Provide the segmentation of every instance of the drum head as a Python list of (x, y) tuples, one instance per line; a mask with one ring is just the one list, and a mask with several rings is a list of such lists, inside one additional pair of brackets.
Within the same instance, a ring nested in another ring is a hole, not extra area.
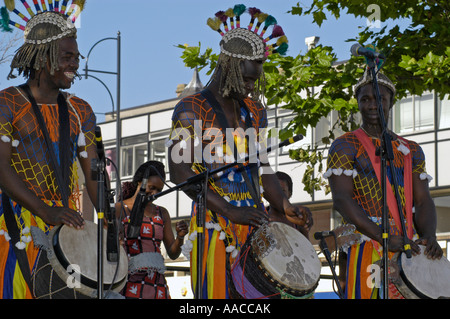
[(420, 246), (421, 250), (421, 254), (408, 258), (403, 252), (399, 259), (402, 279), (405, 283), (418, 297), (435, 299), (442, 298), (450, 298), (450, 261), (444, 256), (439, 260), (428, 259), (423, 253), (425, 246)]
[[(259, 253), (259, 260), (265, 270), (272, 278), (290, 288), (301, 291), (306, 291), (314, 289), (318, 283), (321, 269), (321, 264), (316, 251), (307, 238), (302, 235), (299, 231), (283, 223), (273, 222), (268, 224), (268, 233), (272, 242), (269, 249), (263, 253)], [(258, 250), (257, 244), (253, 241), (252, 246), (253, 250)]]
[[(86, 284), (92, 288), (96, 288), (98, 274), (97, 269), (98, 259), (97, 261), (98, 250), (97, 237), (98, 229), (98, 225), (87, 220), (83, 229), (76, 229), (64, 225), (56, 229), (53, 238), (53, 248), (60, 263), (65, 269), (68, 265), (72, 265), (72, 270), (76, 265), (81, 273), (81, 279), (82, 283)], [(105, 286), (115, 283), (119, 283), (127, 277), (128, 271), (128, 260), (125, 251), (120, 247), (119, 265), (117, 262), (109, 262), (106, 257), (106, 229), (103, 238), (103, 282)], [(115, 278), (114, 277), (117, 269), (117, 274)]]

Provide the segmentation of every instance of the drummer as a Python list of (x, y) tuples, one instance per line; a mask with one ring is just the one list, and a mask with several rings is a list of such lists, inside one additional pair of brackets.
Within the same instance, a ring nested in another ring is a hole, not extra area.
[[(39, 249), (34, 246), (30, 233), (30, 227), (36, 226), (46, 233), (52, 226), (63, 224), (77, 228), (83, 228), (84, 220), (80, 213), (80, 206), (76, 158), (81, 165), (90, 199), (97, 206), (97, 190), (96, 181), (91, 179), (90, 161), (97, 157), (94, 131), (96, 124), (96, 118), (90, 105), (85, 101), (73, 95), (62, 91), (70, 88), (77, 76), (80, 56), (76, 39), (77, 29), (64, 14), (51, 11), (47, 11), (34, 15), (25, 26), (25, 42), (17, 51), (11, 63), (11, 72), (7, 78), (16, 77), (12, 72), (16, 70), (27, 80), (23, 86), (7, 88), (0, 92), (0, 187), (2, 191), (0, 213), (0, 299), (24, 299), (33, 297), (26, 280), (33, 268)], [(38, 123), (37, 116), (41, 112), (51, 148), (47, 146), (42, 128)], [(37, 114), (32, 106), (31, 100), (38, 109)], [(53, 151), (56, 163), (50, 159)], [(6, 200), (7, 193), (12, 201)], [(61, 183), (55, 178), (61, 176)], [(14, 2), (8, 2), (10, 6), (14, 6)], [(15, 228), (17, 236), (13, 235)]]
[[(299, 225), (295, 224), (287, 219), (286, 216), (276, 211), (276, 209), (269, 206), (267, 209), (271, 221), (283, 222), (295, 228), (301, 232), (305, 237), (309, 239), (309, 233), (313, 224), (313, 219), (310, 210), (306, 207), (304, 207), (304, 211), (307, 216), (307, 222), (303, 225)], [(293, 182), (291, 177), (283, 171), (278, 171), (275, 173), (279, 181), (281, 187), (283, 191), (290, 200), (293, 192)]]
[[(358, 130), (346, 133), (335, 140), (330, 148), (325, 176), (328, 177), (335, 209), (342, 215), (347, 222), (354, 224), (365, 240), (361, 243), (352, 246), (348, 251), (346, 293), (348, 299), (358, 299), (381, 298), (383, 290), (375, 285), (369, 285), (367, 280), (371, 272), (368, 267), (382, 258), (382, 190), (376, 174), (380, 172), (379, 162), (371, 157), (376, 147), (380, 147), (380, 140), (382, 132), (371, 75), (366, 70), (362, 78), (357, 82), (354, 91), (362, 117), (362, 124)], [(431, 259), (441, 258), (443, 252), (436, 239), (436, 210), (429, 191), (428, 183), (430, 178), (425, 169), (425, 156), (420, 146), (415, 142), (404, 139), (389, 130), (395, 159), (393, 161), (394, 170), (388, 167), (387, 174), (389, 180), (387, 192), (391, 191), (392, 176), (394, 171), (398, 180), (400, 194), (404, 208), (403, 213), (408, 239), (406, 243), (402, 234), (401, 221), (395, 201), (388, 200), (389, 216), (389, 259), (395, 252), (403, 251), (405, 243), (410, 245), (413, 254), (419, 253), (419, 244), (425, 246), (424, 253)], [(396, 89), (388, 77), (378, 71), (377, 78), (385, 118), (388, 122), (390, 110), (394, 104)], [(394, 287), (390, 282), (389, 289), (390, 299), (398, 295)]]
[[(242, 5), (237, 5), (226, 12), (218, 12), (215, 19), (209, 19), (210, 26), (223, 35), (220, 55), (213, 75), (205, 90), (192, 96), (185, 97), (176, 105), (172, 119), (172, 129), (168, 143), (169, 165), (171, 181), (178, 184), (201, 172), (222, 167), (226, 164), (235, 162), (233, 155), (249, 153), (249, 148), (265, 138), (265, 129), (267, 125), (267, 116), (265, 107), (260, 102), (263, 85), (263, 64), (266, 58), (266, 53), (274, 53), (273, 47), (268, 47), (257, 33), (252, 30), (252, 25), (240, 27), (241, 15), (245, 12), (264, 14), (254, 7), (247, 9)], [(207, 207), (205, 228), (197, 226), (196, 219), (197, 210), (195, 204), (191, 216), (189, 240), (184, 247), (184, 253), (190, 257), (191, 265), (191, 276), (194, 293), (198, 298), (223, 299), (230, 298), (227, 289), (229, 279), (227, 271), (254, 227), (258, 227), (269, 219), (262, 201), (262, 194), (276, 210), (286, 215), (301, 226), (305, 223), (303, 212), (292, 205), (281, 189), (275, 174), (261, 174), (261, 169), (270, 169), (266, 160), (255, 172), (256, 184), (252, 178), (253, 170), (247, 165), (239, 169), (231, 168), (211, 177), (207, 194)], [(198, 257), (196, 234), (204, 231), (204, 254)], [(246, 141), (246, 137), (239, 132), (254, 132), (253, 137), (259, 139)], [(234, 138), (224, 140), (227, 128), (233, 132)], [(197, 287), (197, 276), (203, 278), (202, 287)], [(186, 191), (193, 200), (197, 197), (195, 193)], [(202, 258), (204, 263), (197, 263), (197, 258)], [(201, 274), (196, 265), (202, 264)], [(238, 150), (234, 152), (227, 152), (234, 149), (233, 145)]]

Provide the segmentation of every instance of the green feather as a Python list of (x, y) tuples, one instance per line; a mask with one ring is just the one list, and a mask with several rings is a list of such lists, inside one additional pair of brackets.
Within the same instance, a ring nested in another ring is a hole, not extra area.
[(288, 48), (288, 44), (287, 43), (283, 43), (275, 50), (281, 55), (287, 54), (286, 53)]
[(245, 12), (246, 8), (246, 6), (242, 4), (239, 4), (234, 6), (233, 10), (236, 16), (240, 16), (241, 15)]
[(272, 16), (270, 15), (266, 18), (265, 22), (265, 26), (268, 26), (277, 24), (277, 20)]
[(6, 7), (1, 7), (0, 10), (1, 19), (0, 22), (0, 29), (3, 31), (8, 32), (12, 32), (12, 28), (10, 28), (9, 23), (10, 19), (9, 18), (9, 14)]

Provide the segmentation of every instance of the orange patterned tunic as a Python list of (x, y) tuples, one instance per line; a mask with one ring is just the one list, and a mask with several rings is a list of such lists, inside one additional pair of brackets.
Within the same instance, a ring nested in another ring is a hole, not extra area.
[[(10, 87), (0, 92), (0, 143), (12, 143), (11, 166), (30, 190), (49, 205), (62, 205), (60, 195), (51, 163), (50, 156), (30, 102), (16, 87)], [(76, 210), (79, 208), (79, 196), (76, 157), (87, 157), (86, 148), (95, 142), (95, 131), (96, 118), (89, 104), (76, 96), (68, 95), (66, 100), (68, 105), (70, 129), (70, 146), (71, 158), (69, 178), (70, 200), (71, 207)], [(17, 298), (21, 299), (32, 297), (18, 266), (16, 257), (7, 230), (3, 213), (3, 204), (0, 208), (0, 298), (7, 299)], [(33, 244), (29, 231), (31, 226), (37, 226), (47, 234), (52, 227), (44, 223), (40, 218), (17, 203), (11, 200), (12, 206), (21, 236), (23, 240), (31, 269), (35, 266), (35, 261), (39, 251)], [(39, 106), (48, 130), (51, 141), (57, 155), (59, 150), (59, 113), (57, 104), (47, 105), (43, 104)]]

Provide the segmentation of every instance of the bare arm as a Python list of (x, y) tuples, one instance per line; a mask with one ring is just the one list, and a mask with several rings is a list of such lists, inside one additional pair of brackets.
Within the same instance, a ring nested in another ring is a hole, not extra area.
[(79, 228), (83, 226), (84, 222), (83, 218), (76, 212), (69, 208), (57, 207), (50, 207), (33, 193), (25, 184), (20, 177), (11, 166), (11, 144), (6, 142), (0, 141), (0, 171), (2, 172), (0, 175), (0, 188), (9, 195), (9, 197), (20, 205), (41, 218), (46, 223), (52, 225), (66, 224), (70, 226)]
[(442, 257), (443, 252), (436, 239), (436, 230), (437, 224), (436, 209), (433, 201), (430, 195), (428, 184), (428, 180), (421, 180), (418, 173), (413, 174), (413, 192), (415, 212), (414, 217), (415, 227), (420, 238), (415, 242), (426, 246), (425, 253), (433, 259)]
[(183, 244), (184, 237), (188, 232), (188, 227), (187, 223), (183, 220), (177, 222), (176, 227), (176, 231), (177, 235), (175, 239), (171, 225), (171, 219), (169, 214), (166, 209), (161, 207), (161, 212), (163, 217), (164, 225), (164, 229), (163, 240), (169, 257), (173, 260), (179, 257), (181, 251), (181, 247)]
[[(187, 181), (191, 177), (197, 175), (191, 168), (194, 158), (194, 143), (191, 137), (195, 135), (190, 123), (185, 119), (190, 118), (194, 118), (194, 114), (186, 111), (175, 120), (180, 125), (178, 131), (181, 135), (175, 139), (172, 135), (172, 139), (173, 144), (168, 148), (169, 156), (169, 166), (171, 181), (177, 184)], [(232, 221), (239, 224), (249, 224), (255, 226), (260, 225), (263, 220), (267, 220), (267, 216), (264, 212), (252, 207), (236, 207), (232, 205), (219, 195), (210, 189), (208, 189), (206, 198), (207, 204), (207, 208), (220, 214), (228, 218)], [(184, 190), (187, 195), (195, 200), (195, 193), (191, 190)], [(185, 105), (185, 109), (189, 109), (189, 105)], [(199, 137), (201, 143), (202, 137)]]
[(333, 174), (329, 177), (329, 184), (331, 189), (334, 207), (343, 217), (348, 222), (356, 226), (357, 230), (363, 234), (378, 242), (382, 243), (382, 230), (378, 225), (370, 220), (352, 197), (353, 193), (353, 181), (352, 177), (343, 175), (337, 176)]

